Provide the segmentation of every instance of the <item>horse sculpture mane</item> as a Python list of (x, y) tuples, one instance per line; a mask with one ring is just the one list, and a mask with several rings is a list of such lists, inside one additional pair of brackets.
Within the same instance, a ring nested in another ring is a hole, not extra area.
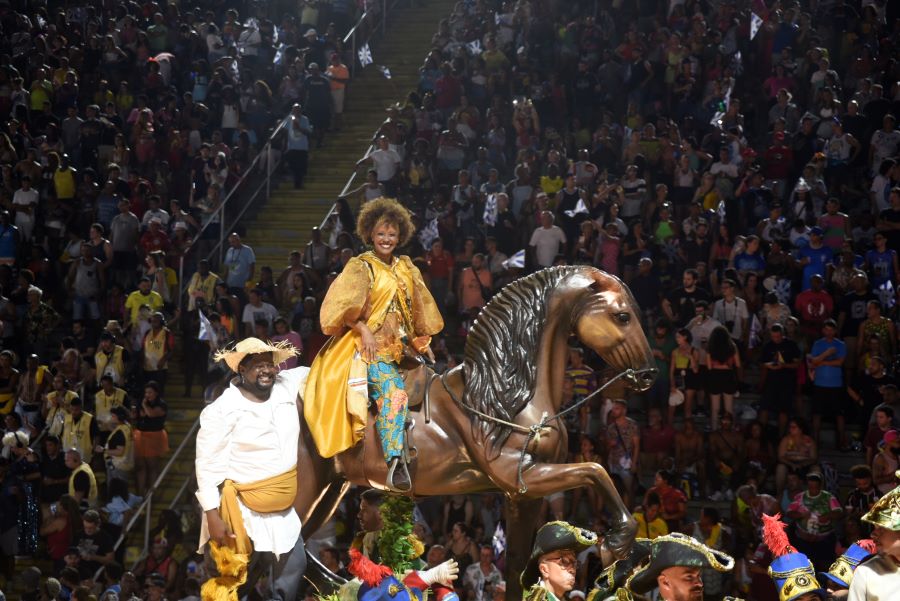
[[(486, 415), (510, 422), (532, 399), (538, 366), (535, 360), (544, 326), (549, 297), (563, 280), (574, 274), (596, 270), (585, 266), (559, 266), (545, 269), (515, 281), (505, 287), (483, 308), (467, 336), (463, 367), (466, 383), (462, 403)], [(495, 435), (499, 444), (503, 444), (511, 432), (509, 427), (472, 415), (486, 435)]]

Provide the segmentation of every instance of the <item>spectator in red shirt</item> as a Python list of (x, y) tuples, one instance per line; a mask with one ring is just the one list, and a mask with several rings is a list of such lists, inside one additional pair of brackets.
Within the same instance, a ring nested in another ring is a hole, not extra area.
[(777, 198), (783, 198), (784, 188), (792, 170), (793, 166), (793, 151), (785, 142), (785, 133), (782, 131), (777, 131), (774, 135), (774, 142), (765, 152), (763, 157), (764, 161), (764, 173), (767, 180), (773, 180), (771, 186)]
[(140, 237), (140, 246), (145, 256), (155, 251), (168, 251), (171, 246), (170, 239), (163, 229), (161, 220), (157, 217), (150, 220), (148, 230)]
[(810, 279), (811, 288), (803, 291), (796, 297), (795, 308), (800, 315), (801, 327), (804, 334), (810, 339), (815, 339), (821, 330), (825, 320), (831, 318), (834, 308), (834, 303), (830, 294), (823, 289), (824, 280), (820, 274), (813, 274)]
[(448, 295), (453, 288), (453, 278), (455, 262), (452, 253), (445, 249), (442, 238), (436, 238), (426, 256), (428, 268), (427, 272), (429, 280), (428, 285), (440, 311), (444, 313)]
[(644, 427), (641, 434), (642, 444), (641, 450), (642, 454), (641, 463), (649, 469), (658, 469), (664, 466), (667, 459), (674, 457), (675, 430), (671, 425), (663, 422), (661, 410), (657, 408), (651, 408), (648, 412), (648, 425)]
[(661, 503), (661, 514), (668, 526), (670, 532), (681, 531), (683, 521), (687, 512), (687, 499), (683, 491), (676, 487), (677, 477), (671, 470), (660, 470), (655, 474), (654, 485), (646, 491), (644, 503), (651, 492), (659, 496)]

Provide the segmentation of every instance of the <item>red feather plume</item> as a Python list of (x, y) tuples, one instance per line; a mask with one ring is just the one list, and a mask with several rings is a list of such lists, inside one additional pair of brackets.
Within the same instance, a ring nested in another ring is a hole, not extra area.
[(781, 514), (777, 514), (773, 516), (762, 514), (763, 526), (763, 541), (772, 553), (774, 557), (780, 557), (797, 551), (790, 543), (785, 530), (786, 525), (780, 520)]
[(351, 561), (347, 568), (348, 572), (359, 579), (365, 584), (371, 587), (376, 587), (380, 584), (384, 577), (393, 575), (392, 570), (388, 567), (375, 563), (365, 556), (358, 549), (350, 549), (349, 554)]
[(870, 553), (873, 554), (877, 553), (877, 549), (876, 545), (872, 539), (861, 539), (856, 542), (856, 544)]

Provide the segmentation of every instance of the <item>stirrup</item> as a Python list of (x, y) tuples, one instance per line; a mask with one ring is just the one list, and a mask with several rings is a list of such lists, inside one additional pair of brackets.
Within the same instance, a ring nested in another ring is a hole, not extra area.
[[(394, 457), (391, 461), (388, 471), (385, 485), (390, 491), (401, 493), (406, 493), (410, 491), (412, 487), (411, 478), (408, 471), (406, 463), (399, 457)], [(406, 481), (403, 487), (395, 485), (394, 480), (395, 473), (405, 478)]]

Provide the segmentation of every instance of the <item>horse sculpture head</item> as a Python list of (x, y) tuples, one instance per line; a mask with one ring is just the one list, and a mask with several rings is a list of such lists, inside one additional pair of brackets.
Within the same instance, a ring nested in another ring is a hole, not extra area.
[[(626, 372), (625, 381), (635, 391), (644, 391), (653, 384), (657, 372), (651, 350), (641, 326), (640, 309), (627, 287), (616, 277), (588, 266), (562, 266), (545, 269), (513, 282), (500, 291), (480, 313), (467, 338), (463, 368), (466, 381), (464, 403), (485, 414), (507, 421), (511, 420), (533, 399), (541, 361), (565, 361), (562, 357), (547, 357), (546, 353), (565, 352), (567, 338), (574, 333), (586, 346), (598, 353), (615, 371)], [(501, 437), (508, 433), (494, 423), (485, 421), (481, 423), (485, 431), (497, 431)]]

